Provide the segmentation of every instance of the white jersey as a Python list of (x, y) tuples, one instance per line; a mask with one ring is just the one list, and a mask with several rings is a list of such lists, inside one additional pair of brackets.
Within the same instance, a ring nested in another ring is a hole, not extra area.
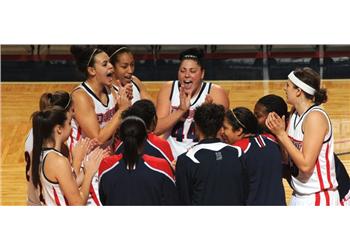
[[(104, 105), (101, 101), (95, 94), (89, 85), (85, 81), (74, 90), (74, 91), (78, 89), (83, 89), (91, 98), (94, 104), (95, 111), (100, 128), (105, 127), (107, 123), (111, 120), (116, 111), (115, 109), (116, 103), (115, 99), (112, 93), (112, 90), (106, 87), (105, 88), (106, 93), (107, 97), (107, 105)], [(72, 131), (70, 136), (68, 139), (68, 144), (70, 152), (81, 137), (84, 138), (86, 136), (79, 125), (77, 121), (73, 118), (71, 123), (72, 127)], [(92, 180), (92, 187), (90, 187), (90, 193), (87, 205), (100, 205), (98, 194), (98, 177), (97, 172)], [(114, 137), (113, 137), (101, 146), (105, 148), (112, 145), (114, 141)]]
[[(324, 198), (329, 199), (330, 190), (336, 190), (338, 185), (336, 178), (334, 155), (334, 141), (332, 127), (330, 120), (325, 111), (318, 106), (314, 105), (304, 112), (301, 117), (295, 112), (290, 119), (288, 129), (288, 134), (294, 145), (301, 151), (303, 146), (304, 133), (302, 130), (302, 125), (305, 119), (310, 112), (320, 112), (325, 115), (328, 122), (329, 130), (324, 139), (320, 153), (315, 164), (314, 170), (310, 178), (308, 178), (298, 171), (294, 175), (293, 173), (291, 184), (294, 190), (297, 195), (308, 195), (315, 194), (315, 204), (320, 204)], [(297, 169), (292, 161), (292, 172)], [(321, 194), (325, 196), (322, 199)]]
[(31, 129), (28, 134), (25, 141), (25, 145), (24, 148), (25, 152), (26, 170), (27, 190), (27, 205), (31, 206), (34, 205), (41, 205), (38, 191), (34, 186), (32, 180), (31, 166), (31, 162), (33, 146), (33, 130)]
[[(171, 147), (175, 160), (181, 154), (185, 152), (192, 146), (196, 143), (195, 132), (195, 127), (193, 118), (195, 110), (198, 106), (202, 105), (205, 101), (206, 95), (209, 94), (212, 84), (213, 83), (207, 82), (202, 82), (200, 89), (197, 95), (193, 96), (190, 101), (190, 106), (189, 111), (185, 114), (184, 121), (183, 119), (177, 122), (170, 133), (167, 139)], [(179, 108), (180, 102), (180, 90), (179, 81), (175, 80), (173, 83), (171, 92), (170, 97), (171, 104), (170, 111), (171, 113), (175, 111)]]
[(41, 154), (40, 165), (40, 179), (42, 186), (42, 192), (45, 203), (44, 205), (51, 206), (64, 206), (68, 205), (66, 198), (65, 198), (61, 189), (58, 182), (53, 182), (48, 179), (45, 174), (45, 160), (48, 154), (51, 153), (55, 153), (61, 156), (63, 156), (62, 154), (54, 149), (50, 148), (51, 149), (44, 149)]
[[(133, 97), (131, 101), (131, 104), (134, 104), (136, 101), (141, 100), (141, 95), (140, 90), (137, 84), (132, 80), (131, 79), (132, 87)], [(118, 92), (119, 92), (119, 87), (115, 85), (113, 85), (114, 89)]]

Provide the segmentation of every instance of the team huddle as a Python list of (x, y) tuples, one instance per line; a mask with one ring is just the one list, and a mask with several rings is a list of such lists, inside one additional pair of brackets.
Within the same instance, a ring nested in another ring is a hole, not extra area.
[[(134, 56), (126, 46), (74, 46), (70, 49), (78, 68), (85, 76), (85, 80), (70, 93), (60, 91), (42, 94), (39, 103), (39, 111), (32, 114), (32, 127), (25, 142), (26, 175), (28, 187), (28, 205), (239, 205), (287, 205), (282, 179), (286, 179), (294, 192), (289, 205), (329, 206), (350, 204), (350, 181), (344, 166), (334, 153), (334, 141), (331, 121), (320, 105), (327, 101), (326, 89), (320, 88), (320, 76), (310, 68), (297, 69), (289, 73), (285, 88), (287, 104), (280, 96), (272, 94), (261, 97), (256, 103), (253, 112), (245, 107), (236, 107), (231, 110), (227, 93), (219, 85), (204, 81), (203, 51), (193, 48), (181, 52), (177, 80), (167, 82), (160, 89), (155, 103), (138, 77), (134, 75)], [(293, 109), (288, 113), (287, 102)]]

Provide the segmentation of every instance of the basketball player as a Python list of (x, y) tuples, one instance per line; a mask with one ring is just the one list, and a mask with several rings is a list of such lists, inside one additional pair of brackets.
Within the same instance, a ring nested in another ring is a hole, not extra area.
[(124, 148), (121, 154), (108, 157), (103, 160), (99, 169), (99, 178), (100, 182), (99, 187), (100, 200), (103, 205), (173, 205), (178, 203), (178, 197), (173, 173), (167, 161), (163, 159), (150, 156), (143, 153), (143, 149), (147, 136), (147, 132), (146, 125), (141, 118), (134, 116), (129, 116), (122, 121), (120, 128), (120, 137), (123, 142)]
[[(72, 94), (74, 113), (74, 118), (72, 121), (72, 132), (69, 138), (68, 144), (71, 151), (78, 139), (87, 137), (92, 139), (96, 139), (103, 148), (107, 148), (113, 144), (115, 131), (119, 128), (120, 122), (120, 115), (130, 104), (130, 100), (127, 98), (125, 89), (121, 89), (118, 94), (112, 87), (113, 81), (113, 67), (109, 60), (109, 56), (102, 50), (90, 46), (72, 45), (71, 51), (75, 58), (79, 70), (85, 74), (86, 80), (73, 90)], [(98, 184), (97, 173), (92, 182), (91, 195), (88, 201), (88, 205), (100, 205), (98, 198)]]
[(195, 145), (186, 152), (179, 156), (176, 163), (176, 182), (180, 198), (181, 204), (186, 205), (244, 205), (246, 200), (245, 195), (245, 178), (244, 169), (240, 160), (242, 153), (241, 149), (222, 142), (217, 137), (218, 132), (221, 128), (223, 123), (225, 111), (223, 105), (211, 104), (204, 104), (196, 108), (194, 118), (197, 134), (199, 139), (199, 143)]
[(222, 137), (226, 143), (240, 147), (244, 153), (245, 164), (247, 173), (248, 184), (248, 193), (246, 203), (248, 205), (286, 205), (284, 189), (282, 181), (282, 174), (283, 168), (282, 161), (282, 157), (279, 146), (274, 137), (268, 134), (258, 134), (258, 123), (256, 118), (250, 110), (244, 107), (237, 107), (232, 110), (228, 110), (225, 115), (223, 126), (223, 133)]
[(66, 157), (61, 154), (61, 146), (67, 139), (70, 134), (71, 128), (71, 118), (68, 118), (65, 110), (59, 107), (55, 106), (43, 111), (34, 112), (33, 116), (33, 148), (32, 171), (32, 178), (34, 187), (39, 191), (39, 195), (42, 205), (85, 205), (88, 197), (91, 180), (97, 170), (102, 158), (105, 154), (104, 150), (97, 148), (89, 155), (89, 158), (84, 161), (85, 176), (80, 191), (72, 173), (72, 167)]
[(134, 75), (135, 65), (134, 57), (131, 51), (128, 47), (124, 46), (103, 46), (104, 49), (108, 54), (110, 58), (110, 61), (113, 66), (114, 70), (114, 84), (117, 90), (121, 87), (126, 87), (131, 89), (128, 94), (131, 99), (132, 104), (141, 99), (147, 99), (152, 100), (151, 96), (147, 92), (145, 87), (142, 83), (141, 80)]
[[(31, 128), (25, 140), (25, 153), (26, 169), (27, 191), (27, 205), (31, 206), (42, 205), (39, 199), (38, 192), (34, 186), (31, 175), (31, 162), (33, 146), (33, 131)], [(68, 120), (72, 115), (72, 108), (71, 110), (72, 104), (71, 99), (69, 93), (62, 91), (57, 91), (52, 93), (47, 92), (41, 95), (39, 103), (39, 110), (42, 111), (49, 107), (58, 106), (64, 109), (64, 111), (68, 113)], [(62, 152), (67, 158), (69, 153), (66, 144), (62, 144), (61, 149)]]
[(160, 90), (157, 100), (157, 107), (158, 123), (155, 132), (158, 136), (162, 134), (169, 141), (175, 158), (179, 155), (187, 151), (195, 142), (195, 134), (193, 118), (195, 109), (206, 101), (206, 98), (211, 100), (214, 103), (223, 105), (226, 110), (229, 106), (229, 102), (228, 97), (223, 88), (215, 84), (203, 81), (205, 73), (203, 61), (203, 51), (195, 48), (183, 51), (180, 55), (180, 64), (178, 72), (178, 80), (171, 82), (167, 82)]
[[(140, 118), (145, 122), (147, 131), (147, 138), (146, 143), (144, 147), (144, 153), (148, 155), (156, 157), (165, 159), (171, 167), (174, 159), (169, 143), (164, 139), (155, 135), (153, 132), (155, 128), (157, 123), (157, 119), (156, 110), (154, 105), (151, 100), (144, 99), (136, 102), (130, 107), (125, 111), (123, 112), (122, 117), (124, 119), (130, 116), (136, 116)], [(122, 143), (117, 146), (116, 153), (117, 154), (121, 153), (124, 150), (123, 143)]]
[(320, 89), (320, 78), (319, 74), (310, 68), (306, 67), (291, 72), (288, 76), (288, 80), (284, 89), (287, 97), (287, 103), (291, 104), (295, 110), (290, 119), (287, 132), (285, 130), (285, 121), (273, 112), (269, 114), (265, 124), (277, 137), (280, 143), (287, 152), (291, 160), (292, 172), (292, 177), (291, 184), (294, 191), (292, 197), (290, 205), (312, 205), (316, 206), (325, 205), (339, 205), (339, 194), (337, 188), (338, 184), (336, 179), (334, 153), (334, 141), (332, 128), (330, 120), (327, 114), (319, 105), (327, 101), (327, 94), (326, 89)]
[[(281, 117), (286, 116), (284, 117), (289, 117), (289, 113), (287, 111), (287, 105), (284, 100), (280, 97), (275, 95), (268, 95), (259, 99), (255, 106), (254, 111), (256, 117), (257, 117), (259, 125), (260, 125), (266, 133), (271, 133), (268, 129), (265, 124), (269, 112), (275, 112)], [(338, 184), (337, 188), (340, 196), (340, 200), (344, 199), (350, 188), (350, 179), (346, 169), (344, 165), (336, 154), (334, 154), (335, 163), (336, 177)], [(291, 176), (289, 164), (284, 165), (289, 165), (284, 168), (284, 176), (290, 184)]]

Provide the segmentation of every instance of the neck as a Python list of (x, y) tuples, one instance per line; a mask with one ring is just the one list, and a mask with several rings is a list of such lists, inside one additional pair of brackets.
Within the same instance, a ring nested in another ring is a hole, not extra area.
[(306, 99), (308, 100), (302, 100), (299, 102), (294, 106), (299, 116), (300, 116), (313, 105), (315, 104), (310, 100)]
[(51, 139), (49, 140), (45, 140), (43, 143), (43, 147), (46, 148), (53, 148), (58, 151), (60, 152), (61, 148), (61, 143), (54, 143), (56, 142), (51, 140)]
[(85, 81), (91, 88), (96, 95), (99, 96), (103, 93), (104, 86), (105, 85), (99, 84), (96, 80), (95, 76), (94, 78), (89, 78), (89, 79)]

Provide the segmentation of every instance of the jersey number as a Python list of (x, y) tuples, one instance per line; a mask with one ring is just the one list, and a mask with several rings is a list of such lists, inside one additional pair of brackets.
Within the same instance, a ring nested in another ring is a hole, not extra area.
[[(182, 142), (185, 136), (184, 133), (184, 121), (181, 121), (177, 123), (173, 128), (171, 135), (173, 137), (177, 140), (176, 141)], [(196, 141), (195, 134), (195, 127), (194, 122), (192, 122), (186, 136), (187, 139), (191, 139), (194, 141)]]

